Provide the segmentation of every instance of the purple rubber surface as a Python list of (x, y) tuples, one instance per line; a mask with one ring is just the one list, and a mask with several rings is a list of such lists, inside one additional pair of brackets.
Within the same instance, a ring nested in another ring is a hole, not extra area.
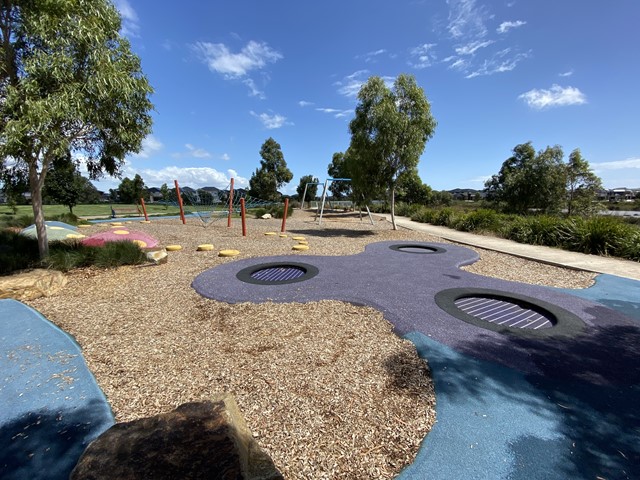
[[(435, 294), (449, 288), (485, 288), (532, 297), (561, 307), (582, 319), (586, 325), (583, 336), (596, 338), (613, 331), (630, 332), (637, 338), (637, 324), (624, 315), (597, 303), (549, 288), (513, 282), (477, 275), (463, 271), (458, 267), (475, 262), (479, 256), (473, 251), (463, 247), (446, 244), (411, 242), (411, 246), (418, 245), (444, 248), (447, 252), (439, 254), (415, 254), (393, 250), (388, 247), (404, 242), (381, 242), (368, 245), (363, 253), (351, 256), (325, 256), (295, 255), (246, 259), (221, 265), (200, 274), (192, 283), (193, 288), (203, 296), (228, 303), (251, 302), (303, 302), (333, 299), (376, 308), (393, 324), (398, 335), (403, 336), (411, 332), (419, 332), (460, 352), (479, 359), (496, 362), (528, 374), (541, 374), (552, 378), (584, 380), (598, 384), (637, 384), (640, 376), (640, 360), (619, 354), (617, 344), (610, 342), (590, 346), (588, 352), (567, 351), (566, 337), (535, 339), (502, 334), (473, 326), (446, 313), (434, 301)], [(319, 273), (314, 277), (298, 283), (279, 285), (259, 285), (246, 283), (236, 278), (236, 273), (245, 268), (269, 262), (303, 262), (318, 267)], [(590, 360), (586, 362), (583, 353), (589, 355)]]

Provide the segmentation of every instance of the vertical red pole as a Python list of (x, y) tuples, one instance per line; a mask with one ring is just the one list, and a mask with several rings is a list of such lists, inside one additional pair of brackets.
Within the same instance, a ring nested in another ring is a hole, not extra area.
[(242, 231), (242, 235), (246, 237), (247, 232), (246, 229), (246, 216), (245, 203), (245, 199), (241, 197), (240, 201), (241, 209), (241, 215)]
[(288, 210), (288, 206), (289, 200), (288, 198), (285, 198), (284, 208), (283, 215), (281, 230), (282, 233), (284, 233), (286, 229), (286, 222)]
[(144, 198), (140, 198), (140, 202), (142, 207), (144, 216), (146, 221), (149, 221), (146, 209), (145, 203), (143, 199)]
[(179, 187), (178, 182), (177, 180), (174, 180), (176, 191), (177, 198), (180, 211), (180, 217), (183, 224), (186, 224), (186, 222), (184, 214), (183, 204), (181, 196)]
[(233, 204), (234, 186), (234, 178), (231, 178), (230, 183), (229, 203), (228, 218), (228, 227), (231, 227), (232, 211)]

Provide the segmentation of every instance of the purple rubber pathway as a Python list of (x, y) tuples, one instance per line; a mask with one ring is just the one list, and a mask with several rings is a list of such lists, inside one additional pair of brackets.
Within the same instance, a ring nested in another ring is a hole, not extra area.
[[(640, 478), (640, 410), (640, 330), (638, 322), (604, 305), (555, 289), (488, 278), (458, 269), (479, 259), (473, 250), (453, 245), (415, 242), (382, 242), (368, 245), (363, 253), (346, 257), (328, 257), (295, 255), (241, 260), (219, 266), (198, 275), (191, 286), (203, 296), (228, 303), (251, 302), (303, 302), (333, 299), (378, 308), (394, 326), (397, 334), (413, 341), (420, 355), (429, 361), (436, 387), (438, 423), (424, 441), (416, 461), (399, 476), (404, 479), (422, 478), (553, 479), (582, 478)], [(459, 297), (474, 295), (509, 300), (562, 320), (552, 327), (535, 330), (504, 328), (468, 318), (463, 321), (453, 305)], [(263, 263), (268, 268), (307, 265), (312, 274), (269, 284), (246, 281)]]

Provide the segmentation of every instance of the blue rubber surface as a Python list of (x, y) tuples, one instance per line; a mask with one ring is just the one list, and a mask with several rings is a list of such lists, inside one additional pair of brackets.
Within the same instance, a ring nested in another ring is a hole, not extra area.
[[(218, 266), (197, 276), (192, 285), (203, 296), (231, 303), (250, 301), (300, 302), (334, 299), (378, 308), (395, 327), (395, 332), (411, 340), (429, 364), (435, 384), (437, 424), (425, 439), (415, 462), (397, 477), (403, 479), (520, 479), (525, 480), (596, 479), (640, 479), (640, 329), (637, 320), (638, 283), (612, 278), (599, 278), (596, 286), (585, 290), (560, 290), (483, 277), (459, 270), (459, 266), (476, 261), (478, 255), (467, 248), (440, 244), (423, 244), (447, 250), (440, 254), (412, 254), (390, 249), (398, 242), (382, 242), (368, 245), (363, 253), (349, 257), (291, 256), (246, 259)], [(529, 338), (486, 330), (462, 321), (441, 310), (433, 300), (440, 290), (471, 287), (492, 289), (532, 297), (558, 306), (580, 317), (585, 324), (581, 334), (543, 338)], [(249, 285), (235, 276), (241, 269), (269, 262), (303, 262), (318, 268), (319, 274), (301, 283), (278, 285)]]
[(71, 337), (31, 308), (15, 300), (0, 300), (0, 370), (3, 374), (0, 378), (0, 478), (6, 480), (67, 479), (81, 454), (90, 442), (114, 423), (114, 418), (106, 399), (83, 360), (80, 347)]

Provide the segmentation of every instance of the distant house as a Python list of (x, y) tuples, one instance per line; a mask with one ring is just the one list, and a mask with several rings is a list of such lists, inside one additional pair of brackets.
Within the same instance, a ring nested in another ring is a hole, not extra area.
[(154, 203), (163, 200), (163, 196), (159, 188), (155, 187), (150, 187), (149, 189), (148, 187), (149, 198), (148, 202), (150, 203)]
[(471, 201), (475, 199), (479, 193), (481, 198), (484, 198), (485, 192), (473, 189), (466, 189), (456, 188), (448, 191), (453, 197), (456, 200)]
[(640, 189), (630, 189), (625, 187), (621, 187), (608, 190), (607, 195), (608, 201), (613, 202), (628, 201), (632, 201), (636, 198), (636, 194), (640, 191)]

